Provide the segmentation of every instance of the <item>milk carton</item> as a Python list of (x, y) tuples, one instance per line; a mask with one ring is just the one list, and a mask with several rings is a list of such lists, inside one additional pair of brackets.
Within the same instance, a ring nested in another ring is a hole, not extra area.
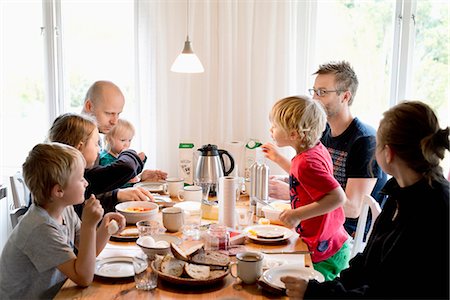
[(245, 148), (245, 168), (244, 175), (245, 179), (249, 180), (250, 178), (250, 167), (256, 162), (261, 163), (264, 157), (261, 148), (262, 143), (254, 139), (251, 139), (246, 143)]
[(179, 145), (179, 159), (178, 176), (184, 179), (185, 184), (193, 184), (194, 178), (194, 171), (195, 173), (194, 164), (194, 144), (192, 143), (181, 142)]

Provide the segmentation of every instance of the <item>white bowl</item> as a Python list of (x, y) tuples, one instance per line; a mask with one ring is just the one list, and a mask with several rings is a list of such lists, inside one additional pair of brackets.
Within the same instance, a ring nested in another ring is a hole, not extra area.
[[(116, 205), (115, 208), (118, 212), (125, 216), (127, 223), (131, 224), (135, 224), (139, 221), (144, 220), (153, 220), (157, 218), (158, 210), (158, 205), (152, 202), (142, 201), (126, 201), (128, 202), (123, 202)], [(130, 211), (131, 208), (136, 208), (151, 209), (146, 211)]]
[(175, 204), (174, 207), (178, 207), (182, 209), (184, 211), (197, 211), (201, 210), (201, 202), (193, 201), (184, 201)]
[(266, 219), (269, 219), (271, 224), (277, 224), (281, 225), (283, 224), (279, 219), (279, 217), (281, 213), (284, 209), (290, 209), (290, 205), (289, 202), (281, 201), (273, 201), (270, 206), (263, 206), (262, 210)]
[(156, 254), (161, 255), (165, 255), (171, 253), (170, 247), (170, 243), (173, 243), (177, 245), (181, 244), (181, 239), (175, 236), (164, 234), (155, 234), (150, 236), (155, 240), (155, 242), (161, 241), (165, 241), (167, 242), (169, 246), (164, 248), (150, 247), (148, 247), (143, 245), (143, 239), (146, 237), (141, 237), (137, 239), (136, 243), (142, 250), (150, 259), (154, 259)]

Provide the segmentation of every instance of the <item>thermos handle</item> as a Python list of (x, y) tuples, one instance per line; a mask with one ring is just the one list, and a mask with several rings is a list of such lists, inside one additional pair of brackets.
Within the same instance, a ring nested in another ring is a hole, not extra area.
[[(225, 150), (223, 150), (219, 149), (218, 152), (219, 152), (219, 156), (222, 166), (224, 174), (224, 176), (228, 176), (234, 169), (234, 160), (232, 156)], [(226, 171), (225, 170), (225, 166), (222, 154), (224, 154), (229, 157), (230, 163), (230, 169)]]

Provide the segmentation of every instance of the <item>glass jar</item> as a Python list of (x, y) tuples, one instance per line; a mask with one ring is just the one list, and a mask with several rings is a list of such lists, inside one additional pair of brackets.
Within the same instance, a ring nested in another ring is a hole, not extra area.
[(229, 234), (226, 226), (217, 224), (211, 224), (209, 228), (206, 233), (205, 244), (205, 250), (228, 250), (229, 242)]

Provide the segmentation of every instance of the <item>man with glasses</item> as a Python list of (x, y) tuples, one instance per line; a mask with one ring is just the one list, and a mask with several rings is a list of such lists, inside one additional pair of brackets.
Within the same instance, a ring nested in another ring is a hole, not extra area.
[[(371, 127), (363, 123), (351, 114), (350, 107), (354, 99), (358, 85), (358, 80), (354, 71), (348, 62), (332, 62), (321, 65), (313, 75), (317, 75), (313, 88), (309, 90), (314, 99), (320, 101), (326, 109), (328, 124), (320, 141), (327, 147), (333, 161), (334, 177), (338, 180), (348, 197), (344, 208), (346, 219), (344, 226), (349, 234), (353, 236), (356, 229), (357, 219), (361, 211), (363, 194), (371, 194), (382, 205), (384, 197), (379, 192), (386, 182), (386, 175), (379, 167), (374, 158), (374, 154), (376, 142), (376, 131)], [(271, 197), (282, 199), (289, 199), (289, 190), (286, 183), (279, 180), (271, 180), (269, 184), (269, 192)], [(283, 167), (290, 163), (286, 158), (282, 158), (272, 146), (265, 155)]]

